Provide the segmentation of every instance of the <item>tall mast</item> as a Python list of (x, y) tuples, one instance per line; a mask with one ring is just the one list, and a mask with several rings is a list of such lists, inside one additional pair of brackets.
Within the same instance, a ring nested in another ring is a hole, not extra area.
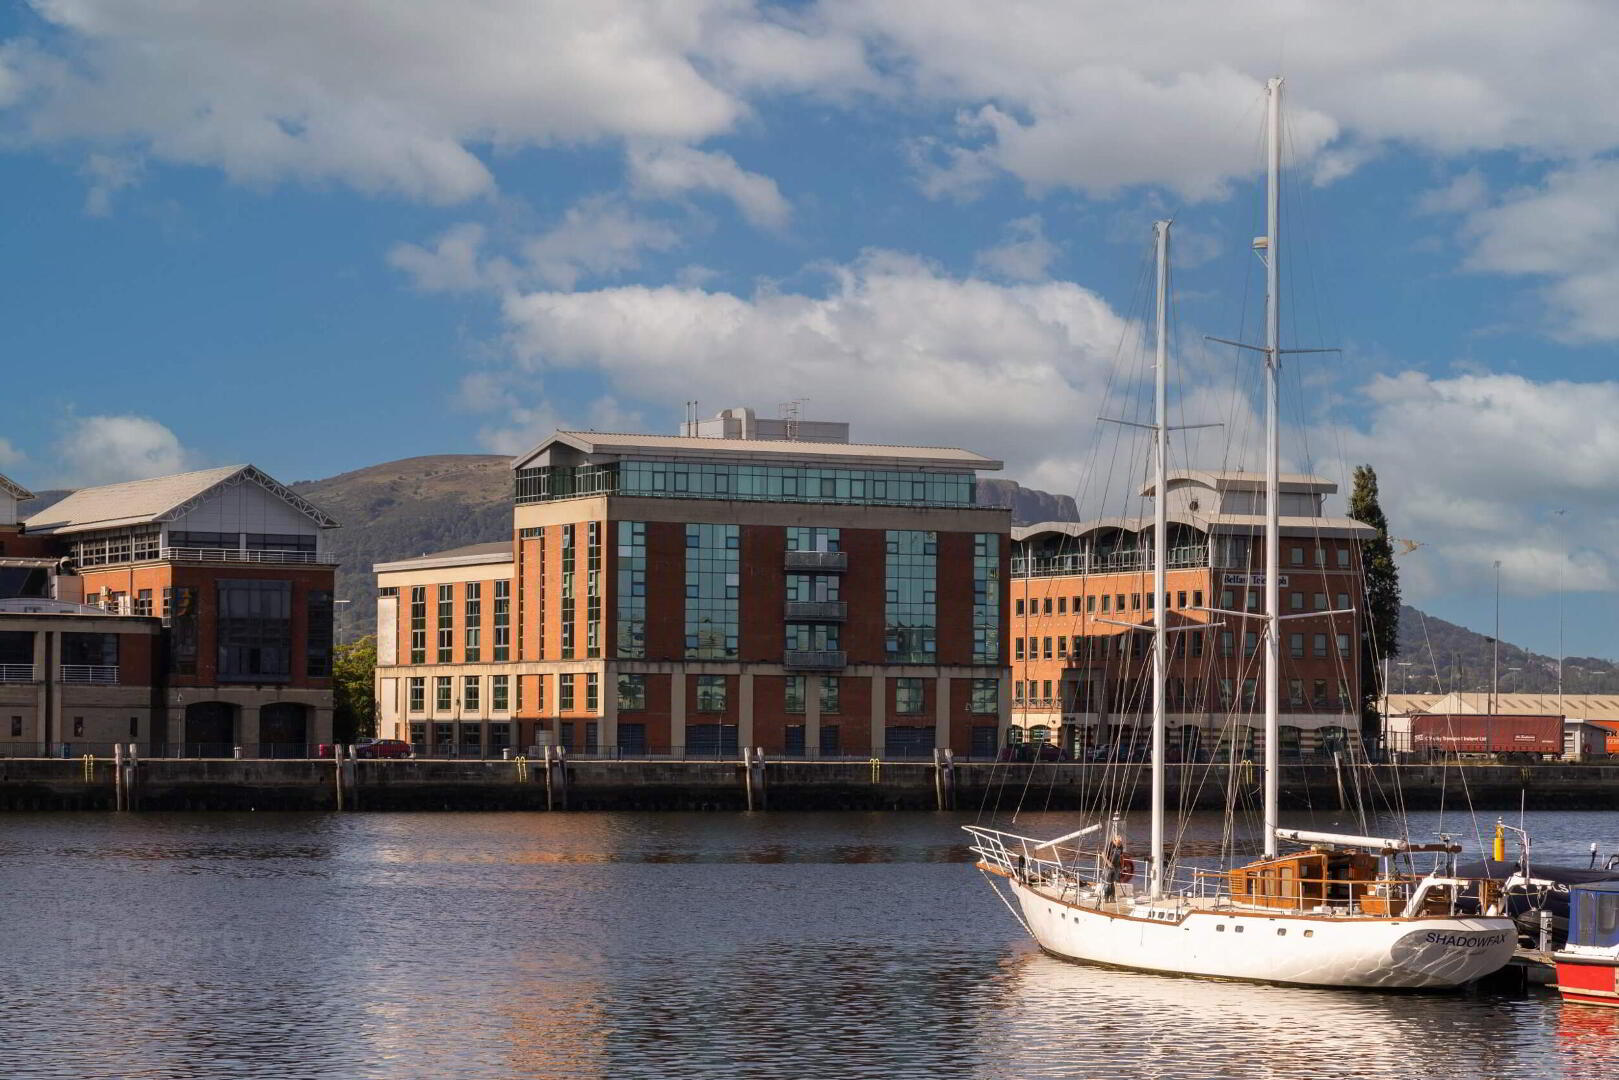
[(1265, 250), (1266, 288), (1266, 471), (1264, 567), (1266, 626), (1265, 631), (1264, 853), (1267, 858), (1277, 855), (1276, 831), (1279, 824), (1279, 648), (1280, 638), (1279, 565), (1279, 373), (1281, 352), (1279, 343), (1280, 109), (1283, 79), (1276, 77), (1267, 82), (1268, 106), (1267, 230)]
[(1167, 623), (1166, 582), (1167, 552), (1167, 517), (1166, 472), (1168, 431), (1167, 412), (1167, 315), (1169, 220), (1155, 222), (1157, 295), (1156, 308), (1154, 529), (1153, 576), (1154, 599), (1151, 605), (1154, 623), (1153, 654), (1151, 852), (1149, 895), (1155, 899), (1163, 894), (1165, 881), (1164, 850), (1166, 731)]

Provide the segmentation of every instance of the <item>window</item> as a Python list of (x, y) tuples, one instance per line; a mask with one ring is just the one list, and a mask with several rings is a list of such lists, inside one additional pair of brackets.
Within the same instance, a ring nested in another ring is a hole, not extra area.
[(462, 706), (465, 712), (477, 713), (480, 708), (481, 677), (477, 676), (463, 676), (463, 697)]
[(1327, 563), (1327, 554), (1324, 548), (1318, 546), (1314, 549), (1315, 565), (1320, 568), (1324, 568)]
[(931, 531), (911, 530), (891, 530), (886, 533), (885, 592), (885, 653), (889, 662), (932, 663), (936, 660), (937, 595), (936, 590), (937, 534)]
[(1347, 593), (1339, 593), (1337, 596), (1337, 606), (1338, 610), (1347, 610), (1350, 608), (1349, 597)]
[(1336, 553), (1337, 559), (1337, 566), (1342, 569), (1346, 569), (1350, 567), (1350, 557), (1351, 553), (1347, 547), (1337, 549)]
[(570, 674), (559, 674), (558, 679), (558, 711), (563, 712), (572, 712), (575, 706), (574, 693), (574, 676)]
[(1043, 601), (1043, 614), (1049, 616), (1053, 613), (1053, 605), (1052, 598), (1046, 597)]
[(786, 589), (786, 600), (793, 602), (837, 602), (840, 598), (841, 576), (831, 574), (791, 574), (787, 576)]
[(1263, 601), (1263, 590), (1259, 589), (1250, 589), (1246, 591), (1246, 598), (1245, 602), (1247, 611), (1254, 612), (1261, 610)]
[(1068, 655), (1068, 647), (1067, 649), (1068, 640), (1066, 636), (1058, 636), (1056, 639), (1056, 650), (1058, 658), (1066, 658)]
[(222, 579), (217, 582), (218, 596), (218, 677), (223, 681), (250, 682), (283, 682), (291, 677), (291, 581)]
[(822, 623), (790, 623), (785, 625), (785, 649), (790, 652), (813, 651), (838, 651), (841, 647), (841, 628), (838, 624)]
[(1025, 614), (1025, 601), (1022, 597), (1015, 600), (1015, 614), (1021, 616)]
[(138, 616), (151, 616), (153, 612), (153, 591), (149, 589), (142, 589), (137, 591), (134, 607), (134, 614)]
[(784, 711), (790, 714), (800, 714), (805, 713), (807, 708), (806, 697), (806, 678), (802, 676), (786, 676), (784, 680)]
[(1225, 630), (1221, 630), (1219, 640), (1219, 654), (1221, 657), (1228, 658), (1232, 656), (1234, 652), (1234, 635), (1233, 631)]
[(592, 521), (587, 523), (586, 636), (586, 657), (598, 659), (601, 655), (602, 592), (601, 587), (602, 565), (602, 522)]
[(1303, 706), (1304, 700), (1303, 679), (1291, 678), (1288, 681), (1288, 697), (1290, 706)]
[(727, 687), (726, 676), (700, 675), (696, 677), (696, 711), (701, 712), (724, 712), (726, 708)]
[(437, 628), (436, 659), (438, 663), (450, 663), (453, 658), (453, 630), (454, 586), (450, 584), (440, 584), (437, 590)]
[(1222, 590), (1220, 597), (1220, 607), (1227, 610), (1233, 610), (1235, 607), (1235, 594), (1233, 590)]
[(835, 715), (841, 713), (840, 700), (840, 689), (841, 685), (839, 677), (833, 676), (822, 676), (820, 682), (820, 711), (822, 715)]
[(1254, 631), (1248, 631), (1244, 633), (1243, 655), (1246, 657), (1253, 657), (1257, 648), (1258, 634)]
[(1327, 704), (1327, 680), (1323, 679), (1317, 679), (1313, 681), (1313, 702), (1318, 707), (1325, 707)]
[(1186, 591), (1177, 591), (1176, 596), (1176, 607), (1182, 609), (1187, 608), (1187, 603), (1188, 595)]
[(786, 532), (786, 550), (795, 551), (834, 552), (840, 551), (840, 529), (834, 528), (789, 527)]
[(1323, 633), (1313, 635), (1313, 656), (1317, 658), (1327, 658), (1327, 635)]
[(1123, 612), (1125, 609), (1125, 598), (1124, 594), (1115, 594), (1115, 612)]
[(1013, 685), (1013, 701), (1015, 705), (1021, 705), (1025, 703), (1025, 680), (1016, 680)]
[(75, 716), (72, 722), (72, 733), (74, 737), (83, 737), (85, 732), (85, 724), (83, 716)]
[(140, 721), (138, 716), (131, 716), (129, 719), (128, 737), (133, 740), (139, 738), (140, 726)]
[(434, 680), (435, 698), (435, 712), (449, 712), (452, 708), (452, 678), (448, 676), (436, 676)]
[(1304, 565), (1304, 548), (1296, 546), (1289, 549), (1289, 561), (1291, 565), (1300, 566)]
[(922, 714), (925, 709), (923, 679), (903, 677), (895, 679), (895, 713), (901, 715), (913, 715)]
[(576, 562), (576, 524), (570, 523), (561, 526), (561, 599), (560, 656), (564, 659), (572, 659), (575, 654), (575, 621), (576, 611), (575, 584)]
[(977, 533), (974, 537), (973, 586), (973, 663), (1000, 663), (1002, 656), (999, 647), (1002, 626), (1000, 601), (1001, 579), (1000, 536), (994, 533)]
[(1289, 654), (1292, 659), (1302, 659), (1304, 656), (1304, 635), (1301, 633), (1292, 633), (1289, 638)]
[(1062, 615), (1067, 613), (1067, 597), (1059, 597), (1057, 601), (1057, 614)]
[(1337, 656), (1346, 658), (1350, 656), (1350, 636), (1347, 634), (1336, 634), (1336, 640)]
[(426, 651), (426, 615), (427, 607), (425, 586), (416, 586), (411, 588), (410, 625), (410, 663), (415, 664), (425, 663)]
[(12, 738), (20, 738), (23, 733), (23, 718), (19, 715), (12, 715), (10, 729)]
[(1291, 610), (1297, 611), (1304, 609), (1304, 594), (1300, 592), (1294, 591), (1289, 593), (1289, 606)]
[(1107, 614), (1110, 610), (1110, 606), (1111, 594), (1103, 594), (1101, 597), (1101, 611)]
[(632, 711), (640, 711), (646, 709), (646, 687), (644, 674), (618, 674), (618, 708), (619, 712)]
[(1025, 638), (1019, 637), (1014, 640), (1014, 653), (1015, 659), (1020, 661), (1025, 659)]
[(999, 713), (999, 680), (991, 678), (986, 679), (972, 679), (970, 709), (973, 713), (990, 714)]
[(1131, 610), (1139, 610), (1141, 607), (1141, 594), (1137, 593), (1132, 593), (1130, 597), (1130, 604)]
[(1096, 610), (1096, 595), (1087, 595), (1086, 600), (1086, 609), (1087, 613), (1094, 613)]
[(408, 710), (413, 713), (419, 713), (425, 711), (425, 677), (411, 677), (408, 681)]
[(510, 658), (510, 642), (511, 610), (510, 606), (511, 582), (507, 580), (498, 580), (494, 582), (493, 601), (493, 661), (498, 662), (507, 662)]
[(594, 713), (600, 709), (600, 682), (599, 673), (586, 673), (586, 711)]
[(735, 525), (686, 524), (685, 591), (685, 656), (698, 659), (737, 659), (739, 646), (740, 548), (740, 527)]
[(1323, 593), (1315, 593), (1313, 596), (1314, 606), (1315, 610), (1327, 610), (1327, 594)]
[(1042, 638), (1042, 657), (1050, 660), (1053, 656), (1053, 640), (1050, 636)]
[(825, 758), (839, 757), (841, 753), (840, 742), (840, 731), (839, 726), (835, 724), (829, 725), (823, 724), (820, 729), (820, 755)]
[(332, 673), (334, 627), (333, 622), (334, 607), (332, 591), (313, 589), (306, 594), (306, 676), (320, 678), (329, 677)]
[(1203, 594), (1201, 590), (1194, 590), (1193, 595), (1193, 601), (1192, 606), (1199, 608), (1203, 607)]
[(975, 487), (971, 473), (928, 473), (903, 471), (733, 464), (709, 464), (636, 460), (616, 463), (526, 468), (516, 471), (514, 497), (518, 505), (611, 492), (655, 497), (814, 502), (868, 505), (971, 506), (976, 502)]
[(463, 587), (464, 600), (463, 608), (464, 661), (470, 663), (478, 663), (481, 658), (481, 582), (467, 582)]
[(491, 679), (491, 706), (493, 712), (508, 712), (510, 703), (509, 695), (510, 691), (510, 675), (493, 675)]

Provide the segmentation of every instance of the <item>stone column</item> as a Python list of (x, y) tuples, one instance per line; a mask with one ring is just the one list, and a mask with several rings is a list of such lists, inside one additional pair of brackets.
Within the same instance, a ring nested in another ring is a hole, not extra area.
[(683, 665), (674, 665), (674, 669), (670, 676), (670, 702), (669, 735), (671, 752), (682, 753), (686, 740), (686, 700), (687, 678)]
[(260, 753), (257, 746), (260, 741), (260, 703), (240, 705), (238, 713), (234, 745), (244, 747), (244, 755), (257, 757)]
[(870, 680), (871, 714), (870, 748), (873, 756), (881, 757), (886, 750), (886, 677), (882, 674), (873, 674)]
[(617, 729), (618, 723), (618, 699), (617, 674), (612, 664), (603, 664), (601, 675), (601, 704), (598, 753), (607, 753), (616, 752), (618, 745)]
[(940, 675), (935, 678), (935, 748), (940, 749), (951, 748), (951, 680), (948, 676)]
[(738, 675), (738, 737), (739, 747), (753, 747), (755, 743), (754, 710), (754, 674), (744, 672)]
[(805, 687), (804, 739), (806, 759), (813, 760), (819, 758), (820, 734), (820, 697), (822, 676), (805, 676)]

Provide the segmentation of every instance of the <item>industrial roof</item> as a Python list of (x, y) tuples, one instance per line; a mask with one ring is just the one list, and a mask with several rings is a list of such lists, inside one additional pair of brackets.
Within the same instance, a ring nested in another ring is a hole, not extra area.
[[(1013, 527), (1011, 534), (1013, 541), (1022, 541), (1046, 533), (1078, 537), (1103, 528), (1115, 528), (1137, 532), (1150, 529), (1153, 523), (1152, 516), (1125, 517), (1113, 516), (1078, 522), (1070, 521), (1045, 522)], [(1368, 538), (1375, 534), (1375, 530), (1361, 522), (1347, 517), (1312, 517), (1283, 515), (1279, 517), (1280, 528), (1295, 536), (1301, 533), (1314, 535)], [(1218, 527), (1227, 532), (1264, 529), (1266, 522), (1265, 515), (1245, 514), (1200, 514), (1172, 513), (1168, 515), (1169, 523), (1187, 525), (1204, 530)]]
[(375, 564), (373, 570), (377, 572), (432, 568), (438, 566), (499, 563), (513, 561), (513, 548), (510, 539), (462, 546), (433, 553), (424, 553), (420, 556)]
[(252, 465), (234, 465), (191, 472), (80, 489), (27, 519), (24, 527), (29, 533), (66, 534), (147, 524), (177, 518), (206, 496), (223, 487), (254, 482), (279, 497), (324, 528), (338, 527), (333, 519)]
[(557, 441), (588, 454), (640, 456), (701, 461), (721, 461), (761, 463), (786, 459), (836, 459), (839, 464), (890, 468), (901, 467), (1000, 470), (1004, 463), (961, 448), (789, 440), (741, 439), (560, 430), (529, 452), (513, 460), (513, 468), (522, 468), (548, 446)]
[[(1189, 469), (1168, 471), (1166, 479), (1173, 486), (1177, 481), (1197, 483), (1219, 490), (1264, 490), (1267, 478), (1264, 473), (1238, 471)], [(1292, 493), (1330, 494), (1337, 491), (1337, 483), (1317, 475), (1281, 473), (1278, 477), (1283, 490)], [(1141, 495), (1151, 495), (1155, 485), (1149, 481), (1141, 490)]]
[(34, 494), (0, 473), (0, 491), (18, 500), (34, 498)]
[[(1547, 714), (1558, 713), (1576, 719), (1619, 721), (1619, 694), (1558, 694), (1552, 690), (1543, 693), (1503, 692), (1497, 694), (1495, 712), (1499, 714)], [(1406, 715), (1419, 713), (1484, 714), (1491, 712), (1489, 692), (1454, 692), (1446, 695), (1390, 693), (1388, 701), (1389, 713), (1396, 715)]]

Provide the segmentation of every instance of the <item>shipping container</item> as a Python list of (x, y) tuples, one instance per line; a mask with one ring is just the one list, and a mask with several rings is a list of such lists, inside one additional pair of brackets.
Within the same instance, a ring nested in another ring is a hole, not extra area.
[(1431, 714), (1412, 716), (1411, 721), (1412, 745), (1415, 750), (1431, 750), (1467, 754), (1518, 754), (1559, 756), (1564, 751), (1564, 718), (1559, 715), (1510, 715)]

